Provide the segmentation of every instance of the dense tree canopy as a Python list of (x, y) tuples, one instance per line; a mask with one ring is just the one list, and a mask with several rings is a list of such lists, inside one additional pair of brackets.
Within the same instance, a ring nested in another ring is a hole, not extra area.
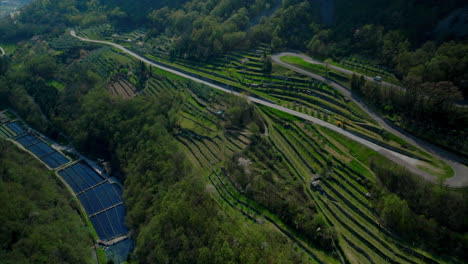
[(85, 225), (79, 214), (76, 203), (67, 190), (58, 180), (54, 174), (49, 171), (29, 154), (20, 150), (11, 143), (0, 139), (0, 220), (1, 224), (0, 229), (0, 259), (5, 263), (92, 263), (92, 252), (91, 248), (93, 244), (90, 231)]

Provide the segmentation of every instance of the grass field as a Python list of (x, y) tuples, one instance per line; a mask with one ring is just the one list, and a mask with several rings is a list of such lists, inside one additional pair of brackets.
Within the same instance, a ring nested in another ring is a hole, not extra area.
[(293, 56), (283, 56), (280, 60), (289, 64), (295, 65), (306, 70), (317, 74), (323, 76), (325, 76), (327, 73), (326, 67), (320, 65), (309, 63), (300, 58)]

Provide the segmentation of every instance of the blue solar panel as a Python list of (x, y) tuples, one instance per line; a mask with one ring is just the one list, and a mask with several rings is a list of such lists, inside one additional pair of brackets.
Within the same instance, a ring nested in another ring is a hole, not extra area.
[(87, 166), (82, 166), (86, 173), (87, 173), (92, 177), (98, 182), (100, 182), (106, 178), (103, 177), (99, 174), (93, 169), (89, 166), (85, 165)]
[(105, 188), (106, 189), (110, 188), (110, 184), (109, 183), (105, 183), (100, 185), (95, 188), (95, 191), (98, 195), (100, 201), (103, 207), (106, 208), (110, 207), (116, 203), (107, 195)]
[(80, 200), (83, 205), (83, 206), (88, 214), (89, 215), (93, 214), (95, 211), (95, 210), (92, 204), (92, 200), (91, 202), (87, 197), (86, 193), (82, 193), (84, 194), (80, 194), (79, 197)]
[(26, 134), (26, 135), (16, 140), (25, 147), (27, 147), (38, 143), (41, 142), (41, 141), (34, 136), (30, 134)]
[(84, 181), (86, 181), (89, 186), (93, 186), (98, 183), (84, 171), (82, 165), (80, 164), (78, 164), (73, 167), (76, 172), (82, 177)]
[(91, 187), (91, 185), (87, 183), (79, 173), (74, 169), (75, 167), (75, 165), (71, 167), (68, 173), (70, 173), (69, 174), (81, 188), (81, 190), (83, 190), (87, 189)]
[(15, 121), (16, 122), (9, 123), (5, 125), (12, 130), (14, 132), (19, 135), (20, 134), (24, 133), (25, 131), (19, 124), (19, 123)]
[(69, 183), (73, 190), (77, 193), (81, 192), (78, 197), (82, 204), (88, 215), (94, 215), (90, 219), (99, 237), (104, 240), (109, 240), (129, 232), (125, 225), (125, 206), (122, 204), (106, 211), (105, 210), (123, 202), (122, 197), (122, 190), (118, 185), (107, 182), (101, 183), (104, 179), (88, 165), (84, 163), (79, 163), (61, 171), (60, 175)]
[(58, 163), (61, 165), (63, 165), (69, 162), (69, 160), (64, 156), (60, 153), (56, 151), (54, 153), (50, 154), (50, 157), (54, 159)]
[(85, 208), (86, 212), (90, 215), (96, 212), (96, 210), (91, 201), (88, 199), (87, 192), (85, 192), (79, 195), (78, 196), (80, 200)]
[(36, 145), (37, 146), (47, 154), (45, 155), (48, 155), (56, 151), (53, 149), (45, 143), (43, 142), (41, 142)]
[(113, 208), (107, 211), (106, 211), (108, 218), (113, 229), (115, 234), (118, 235), (122, 234), (121, 228), (120, 226), (120, 222), (118, 218), (115, 210), (117, 209), (115, 208)]
[(106, 190), (106, 192), (108, 196), (112, 201), (113, 204), (115, 204), (123, 202), (122, 196), (117, 192), (115, 191), (118, 186), (114, 184), (109, 184), (109, 186)]
[(44, 156), (46, 156), (46, 152), (40, 148), (36, 145), (32, 145), (27, 148), (28, 149), (36, 156), (40, 158)]
[(123, 197), (123, 193), (121, 187), (116, 184), (114, 184), (112, 185), (114, 192), (116, 192), (119, 197)]
[(79, 195), (79, 199), (84, 202), (88, 203), (87, 210), (88, 214), (94, 214), (105, 209), (107, 207), (104, 207), (98, 197), (98, 196), (94, 190), (95, 189), (91, 189), (91, 190), (85, 192)]
[(114, 184), (106, 183), (101, 185), (96, 188), (96, 192), (100, 194), (99, 197), (106, 208), (124, 201), (122, 199), (113, 188)]
[(94, 175), (90, 175), (86, 173), (81, 175), (84, 177), (83, 178), (92, 186), (93, 186), (103, 181), (102, 179), (98, 179), (97, 177), (94, 177)]
[(107, 212), (112, 224), (114, 229), (117, 233), (118, 235), (122, 235), (129, 232), (125, 225), (125, 209), (124, 205), (120, 205), (108, 211)]
[(45, 162), (50, 168), (54, 169), (59, 167), (61, 165), (58, 163), (53, 159), (49, 156), (47, 156), (40, 159)]
[(75, 193), (77, 193), (81, 191), (81, 189), (75, 182), (72, 178), (71, 175), (70, 177), (66, 171), (67, 170), (63, 170), (59, 172), (59, 175), (68, 183)]
[(112, 218), (110, 214), (108, 213), (110, 213), (112, 209), (110, 210), (109, 210), (103, 213), (104, 214), (105, 214), (109, 224), (111, 230), (112, 228), (113, 232), (113, 237), (117, 237), (119, 234), (118, 229), (116, 229), (116, 225), (114, 225), (113, 221), (115, 221), (115, 218)]
[(91, 221), (95, 229), (98, 234), (99, 237), (103, 240), (108, 240), (110, 236), (106, 234), (102, 225), (97, 217), (95, 216), (96, 217), (91, 217)]
[[(80, 193), (78, 197), (82, 204), (88, 215), (94, 215), (90, 219), (99, 237), (104, 240), (109, 240), (128, 233), (128, 229), (125, 225), (125, 206), (123, 205), (122, 190), (118, 185), (107, 182), (103, 182), (107, 178), (101, 175), (85, 162), (82, 162), (60, 171), (59, 175), (65, 180), (75, 193)], [(48, 143), (32, 133), (28, 133), (26, 129), (22, 127), (20, 122), (14, 122), (5, 125), (12, 131), (18, 135), (17, 141), (51, 168), (55, 169), (71, 161), (65, 156), (51, 147)]]
[(70, 162), (70, 160), (61, 154), (59, 155), (54, 154), (54, 158), (59, 162), (63, 164), (65, 164), (69, 162)]
[(112, 239), (115, 235), (115, 234), (111, 226), (111, 224), (109, 218), (108, 218), (106, 213), (102, 213), (95, 216), (99, 221), (100, 221), (105, 233), (107, 234), (107, 239)]
[[(101, 239), (105, 240), (109, 240), (128, 233), (128, 229), (125, 225), (125, 206), (122, 204), (91, 217), (91, 220), (96, 231)], [(109, 201), (102, 197), (108, 191), (114, 187), (112, 184), (104, 183), (91, 190), (79, 195), (79, 198), (86, 210), (90, 215), (103, 210), (101, 201), (106, 207)], [(101, 202), (97, 201), (98, 196)]]
[(29, 147), (27, 146), (31, 145), (30, 139), (29, 141), (27, 137), (29, 137), (27, 136), (25, 137), (23, 137), (17, 140), (19, 143), (25, 147)]
[(125, 219), (125, 209), (124, 205), (117, 207), (117, 213), (119, 216), (120, 221), (121, 225), (121, 229), (123, 233), (128, 233), (129, 231), (127, 227), (126, 228)]

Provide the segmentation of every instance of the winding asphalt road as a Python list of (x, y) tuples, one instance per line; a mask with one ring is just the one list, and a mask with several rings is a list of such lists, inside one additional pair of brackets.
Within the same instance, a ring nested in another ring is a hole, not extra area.
[(4, 56), (5, 54), (5, 52), (3, 48), (1, 46), (0, 49), (0, 57)]
[[(279, 110), (301, 118), (327, 128), (341, 134), (370, 148), (384, 155), (390, 159), (405, 167), (416, 174), (431, 182), (436, 182), (437, 178), (419, 169), (415, 166), (419, 161), (396, 152), (389, 150), (357, 136), (343, 129), (326, 122), (303, 113), (298, 112), (254, 97), (244, 95), (211, 83), (198, 78), (153, 62), (133, 52), (118, 44), (106, 41), (94, 40), (84, 38), (77, 36), (74, 30), (71, 30), (70, 34), (82, 41), (108, 45), (112, 46), (126, 53), (139, 60), (152, 66), (185, 78), (205, 85), (218, 90), (238, 96), (241, 96), (252, 102)], [(460, 187), (468, 185), (468, 178), (464, 185), (457, 185), (458, 181), (454, 184), (445, 182), (449, 187)], [(322, 80), (325, 78), (317, 76)]]
[[(340, 84), (322, 76), (310, 72), (282, 61), (280, 57), (287, 56), (292, 56), (300, 58), (310, 63), (321, 65), (325, 64), (302, 54), (287, 52), (272, 55), (272, 60), (282, 66), (294, 71), (324, 82), (335, 88), (348, 97), (377, 122), (380, 126), (403, 139), (409, 143), (422, 149), (447, 163), (454, 171), (454, 176), (447, 179), (444, 183), (450, 187), (459, 188), (468, 186), (468, 167), (462, 163), (462, 159), (456, 155), (440, 148), (432, 144), (417, 138), (399, 129), (393, 124), (385, 120), (380, 116), (374, 112), (356, 96), (352, 94), (349, 90)], [(330, 65), (332, 68), (348, 74), (353, 74), (353, 72), (345, 69)], [(399, 89), (404, 89), (404, 88), (385, 82), (381, 82), (381, 84)], [(374, 81), (371, 77), (365, 76), (366, 80)]]
[[(280, 58), (284, 56), (291, 56), (300, 58), (309, 63), (319, 65), (326, 66), (326, 63), (321, 61), (316, 60), (303, 54), (290, 52), (284, 52), (273, 55), (274, 59), (276, 62), (281, 61)], [(364, 75), (360, 73), (354, 72), (350, 70), (338, 67), (329, 63), (328, 67), (335, 70), (346, 74), (349, 75), (355, 74), (360, 76), (362, 75), (367, 81), (371, 81), (375, 82), (374, 77)], [(405, 90), (405, 88), (383, 81), (382, 81), (378, 83), (380, 84), (389, 87), (397, 89), (401, 89)]]

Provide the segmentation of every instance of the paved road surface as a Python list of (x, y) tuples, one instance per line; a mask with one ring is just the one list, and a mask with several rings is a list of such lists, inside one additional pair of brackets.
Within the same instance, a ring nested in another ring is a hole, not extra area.
[[(464, 187), (468, 186), (468, 167), (461, 162), (461, 159), (454, 154), (448, 152), (432, 144), (419, 139), (407, 133), (403, 132), (392, 124), (388, 123), (381, 117), (374, 112), (356, 96), (352, 95), (350, 91), (342, 85), (324, 77), (307, 71), (300, 68), (284, 62), (280, 58), (283, 56), (293, 56), (301, 58), (309, 62), (319, 64), (324, 64), (304, 55), (288, 52), (272, 55), (273, 61), (289, 69), (322, 81), (327, 83), (347, 96), (370, 116), (382, 127), (403, 139), (409, 143), (415, 145), (433, 155), (444, 161), (454, 169), (454, 176), (446, 180), (445, 184), (451, 187)], [(403, 88), (391, 84), (385, 83), (384, 84), (401, 89)], [(339, 68), (344, 72), (349, 70)]]
[[(326, 122), (303, 113), (298, 112), (257, 98), (243, 95), (225, 88), (175, 70), (155, 63), (133, 52), (118, 44), (105, 41), (87, 39), (77, 36), (74, 30), (71, 30), (71, 35), (83, 41), (108, 45), (112, 46), (132, 56), (137, 59), (160, 69), (205, 85), (224, 92), (238, 96), (242, 96), (252, 102), (279, 110), (312, 122), (321, 126), (326, 127), (366, 146), (381, 153), (387, 157), (412, 171), (414, 173), (424, 178), (429, 181), (434, 182), (436, 181), (436, 177), (429, 174), (415, 167), (413, 164), (417, 163), (418, 161), (414, 159), (384, 148), (348, 132), (338, 127)], [(446, 183), (452, 187), (461, 187), (457, 185), (458, 181), (454, 183)], [(461, 186), (464, 186), (468, 185), (468, 180), (463, 184), (466, 184)], [(317, 76), (321, 80), (325, 79), (323, 77)]]
[[(326, 65), (326, 63), (317, 60), (307, 56), (307, 55), (299, 53), (289, 52), (283, 52), (274, 55), (275, 59), (275, 61), (279, 61), (279, 58), (285, 56), (292, 56), (300, 58), (309, 63), (319, 65)], [(329, 64), (329, 68), (331, 68), (335, 70), (346, 74), (349, 75), (355, 74), (361, 76), (361, 75), (368, 81), (375, 82), (374, 77), (370, 76), (367, 76), (363, 74), (346, 69), (333, 65)], [(390, 83), (383, 81), (382, 81), (378, 84), (395, 89), (400, 89), (405, 91), (407, 89), (404, 87), (400, 86)], [(465, 101), (457, 103), (456, 104), (457, 107), (468, 108), (468, 103), (465, 99)]]
[[(303, 54), (290, 52), (282, 52), (284, 53), (280, 53), (273, 55), (276, 59), (275, 61), (279, 60), (280, 57), (287, 56), (291, 56), (300, 58), (307, 62), (313, 64), (326, 66), (326, 63), (316, 60)], [(370, 76), (363, 75), (364, 74), (359, 73), (333, 65), (329, 64), (328, 67), (337, 71), (344, 73), (348, 75), (356, 74), (360, 76), (362, 75), (368, 82), (369, 81), (375, 82), (374, 77)], [(398, 89), (406, 89), (404, 88), (387, 82), (381, 81), (379, 84), (390, 87)]]
[(1, 46), (0, 49), (0, 57), (4, 56), (5, 54), (5, 52), (3, 48)]

